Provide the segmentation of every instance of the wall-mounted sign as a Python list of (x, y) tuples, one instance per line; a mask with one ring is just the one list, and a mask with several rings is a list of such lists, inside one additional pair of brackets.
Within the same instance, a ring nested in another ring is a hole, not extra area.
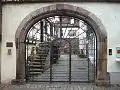
[(120, 58), (120, 47), (116, 47), (116, 58)]
[(6, 54), (11, 55), (12, 53), (11, 49), (8, 49), (8, 53)]
[(13, 47), (13, 42), (6, 42), (6, 47)]
[(109, 55), (112, 55), (112, 49), (109, 49)]

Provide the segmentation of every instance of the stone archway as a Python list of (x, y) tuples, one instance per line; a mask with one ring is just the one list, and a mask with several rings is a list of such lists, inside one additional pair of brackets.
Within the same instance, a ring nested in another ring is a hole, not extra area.
[(24, 58), (25, 60), (25, 54), (22, 53), (25, 53), (25, 47), (24, 42), (26, 35), (28, 31), (31, 26), (32, 25), (39, 20), (46, 17), (54, 15), (62, 15), (64, 11), (64, 14), (76, 17), (81, 19), (85, 21), (90, 24), (90, 25), (94, 30), (95, 33), (97, 37), (97, 60), (100, 61), (96, 64), (98, 64), (97, 70), (98, 74), (96, 78), (96, 80), (101, 79), (103, 80), (103, 84), (107, 78), (107, 33), (102, 23), (101, 22), (95, 15), (88, 11), (82, 8), (70, 5), (64, 4), (55, 4), (53, 5), (52, 5), (38, 9), (32, 12), (26, 17), (24, 19), (21, 23), (18, 28), (15, 36), (16, 44), (16, 56), (17, 61), (16, 68), (17, 68), (16, 75), (16, 80), (14, 81), (20, 82), (22, 82), (21, 83), (25, 81), (25, 63)]

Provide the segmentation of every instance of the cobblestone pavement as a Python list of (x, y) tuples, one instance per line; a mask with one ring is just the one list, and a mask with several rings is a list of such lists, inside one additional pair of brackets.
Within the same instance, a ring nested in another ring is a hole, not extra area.
[(4, 87), (0, 88), (0, 90), (120, 90), (120, 87), (102, 87), (98, 86), (100, 87), (90, 84), (63, 84), (65, 83), (61, 84), (60, 83), (58, 84), (54, 83), (56, 84), (31, 84), (17, 85), (5, 85)]

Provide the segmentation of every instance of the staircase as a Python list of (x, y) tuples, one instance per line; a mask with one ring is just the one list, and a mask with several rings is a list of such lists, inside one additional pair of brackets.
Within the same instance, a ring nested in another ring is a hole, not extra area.
[(49, 68), (49, 58), (48, 60), (49, 56), (49, 52), (48, 43), (41, 43), (37, 46), (39, 47), (36, 47), (36, 54), (32, 54), (28, 57), (27, 62), (27, 71), (26, 75), (27, 73), (26, 77), (27, 75), (26, 80), (31, 81), (33, 81), (36, 76), (37, 78), (37, 76), (42, 74), (43, 72)]

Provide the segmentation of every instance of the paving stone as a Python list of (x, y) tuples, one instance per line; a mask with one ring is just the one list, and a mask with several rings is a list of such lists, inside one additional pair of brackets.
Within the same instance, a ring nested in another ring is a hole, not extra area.
[(60, 84), (55, 85), (57, 84), (51, 84), (53, 85), (49, 84), (48, 85), (46, 84), (41, 84), (43, 85), (39, 84), (26, 84), (24, 85), (7, 85), (1, 88), (0, 89), (1, 90), (120, 90), (120, 87), (103, 87), (92, 85), (87, 84), (85, 85), (80, 85), (68, 84), (58, 85)]

